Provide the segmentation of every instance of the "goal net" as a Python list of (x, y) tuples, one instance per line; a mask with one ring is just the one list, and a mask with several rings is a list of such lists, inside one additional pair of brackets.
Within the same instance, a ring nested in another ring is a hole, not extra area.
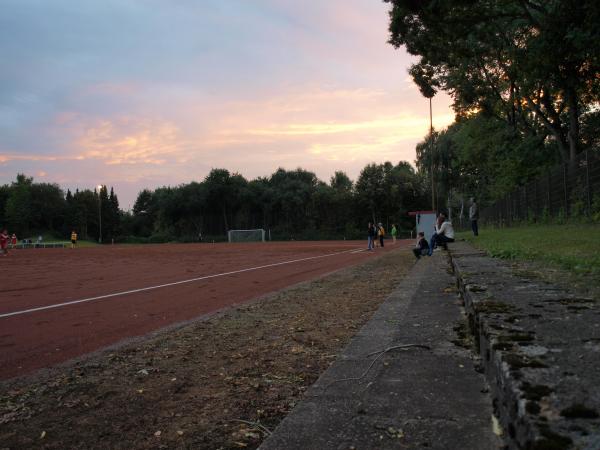
[(228, 238), (229, 242), (265, 242), (265, 229), (252, 229), (250, 230), (228, 230)]

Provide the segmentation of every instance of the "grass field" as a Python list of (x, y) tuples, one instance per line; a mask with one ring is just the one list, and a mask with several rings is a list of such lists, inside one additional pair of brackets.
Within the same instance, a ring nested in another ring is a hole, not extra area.
[(566, 225), (540, 225), (505, 228), (485, 228), (480, 231), (480, 235), (476, 238), (469, 232), (458, 233), (458, 237), (465, 239), (479, 248), (486, 250), (491, 256), (508, 259), (528, 260), (566, 270), (577, 275), (592, 275), (600, 277), (600, 226), (592, 224), (570, 224)]

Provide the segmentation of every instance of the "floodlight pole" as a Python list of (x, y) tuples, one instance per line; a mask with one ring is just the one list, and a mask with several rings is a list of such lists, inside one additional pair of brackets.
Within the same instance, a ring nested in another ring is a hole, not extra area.
[(431, 184), (432, 206), (432, 211), (436, 211), (435, 191), (434, 172), (434, 157), (433, 136), (432, 113), (432, 97), (429, 97), (430, 121), (430, 156), (431, 160), (430, 169)]
[(99, 214), (99, 232), (98, 243), (101, 244), (102, 242), (102, 227), (101, 208), (101, 193), (102, 185), (98, 185), (98, 196), (99, 200), (98, 204), (99, 204), (98, 210)]

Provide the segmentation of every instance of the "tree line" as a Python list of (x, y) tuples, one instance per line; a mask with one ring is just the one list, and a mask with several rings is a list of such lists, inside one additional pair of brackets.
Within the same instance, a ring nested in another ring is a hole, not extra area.
[(600, 3), (594, 0), (567, 0), (545, 1), (523, 0), (459, 1), (451, 0), (384, 0), (390, 4), (389, 42), (396, 47), (402, 46), (419, 59), (408, 71), (424, 96), (430, 99), (441, 89), (452, 95), (456, 120), (448, 129), (428, 135), (417, 147), (417, 165), (420, 171), (435, 179), (437, 204), (450, 206), (470, 195), (480, 196), (484, 204), (499, 198), (516, 187), (523, 185), (557, 163), (570, 163), (581, 151), (598, 152), (600, 148), (600, 77)]
[(98, 240), (101, 228), (103, 237), (109, 241), (120, 236), (124, 213), (120, 210), (117, 196), (112, 188), (108, 191), (106, 185), (95, 191), (87, 190), (63, 191), (58, 184), (34, 182), (34, 179), (23, 174), (18, 174), (14, 183), (0, 186), (0, 225), (22, 237), (38, 234), (50, 233), (56, 236), (68, 236), (72, 230), (76, 230), (82, 238)]
[(113, 189), (63, 191), (57, 184), (37, 183), (31, 178), (19, 173), (15, 182), (0, 187), (0, 222), (20, 236), (30, 233), (48, 232), (65, 237), (74, 228), (82, 238), (98, 240), (100, 233), (100, 217), (103, 242), (130, 242), (197, 241), (201, 235), (205, 239), (225, 239), (227, 230), (262, 228), (270, 231), (273, 239), (350, 239), (362, 237), (368, 221), (382, 222), (388, 228), (393, 222), (406, 231), (415, 225), (407, 212), (427, 206), (427, 186), (424, 178), (406, 161), (395, 164), (386, 162), (381, 164), (372, 163), (363, 168), (355, 183), (343, 172), (337, 171), (327, 183), (319, 180), (314, 173), (300, 168), (293, 170), (278, 169), (270, 176), (248, 180), (241, 175), (224, 169), (213, 169), (202, 181), (142, 190), (138, 195), (131, 211), (122, 211), (119, 207), (118, 198)]
[(407, 215), (408, 211), (422, 206), (425, 191), (423, 180), (410, 164), (403, 162), (396, 165), (387, 162), (382, 164), (370, 164), (364, 167), (355, 183), (342, 171), (336, 172), (327, 183), (320, 181), (314, 173), (300, 168), (293, 170), (278, 169), (270, 176), (247, 180), (242, 175), (223, 169), (213, 169), (203, 181), (140, 192), (133, 207), (129, 227), (132, 236), (156, 240), (179, 238), (194, 240), (201, 236), (224, 236), (229, 229), (245, 229), (262, 228), (270, 231), (273, 239), (337, 239), (362, 237), (367, 222), (376, 220), (389, 224), (395, 222), (407, 229), (412, 228), (412, 221)]

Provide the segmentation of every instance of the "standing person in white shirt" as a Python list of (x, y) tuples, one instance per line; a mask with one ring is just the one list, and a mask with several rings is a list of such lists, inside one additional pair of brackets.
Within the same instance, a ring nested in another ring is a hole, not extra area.
[(451, 222), (447, 220), (447, 219), (444, 213), (440, 213), (436, 226), (436, 232), (432, 236), (430, 241), (429, 252), (429, 256), (431, 256), (435, 247), (438, 245), (442, 245), (447, 250), (447, 242), (454, 242), (454, 231)]

